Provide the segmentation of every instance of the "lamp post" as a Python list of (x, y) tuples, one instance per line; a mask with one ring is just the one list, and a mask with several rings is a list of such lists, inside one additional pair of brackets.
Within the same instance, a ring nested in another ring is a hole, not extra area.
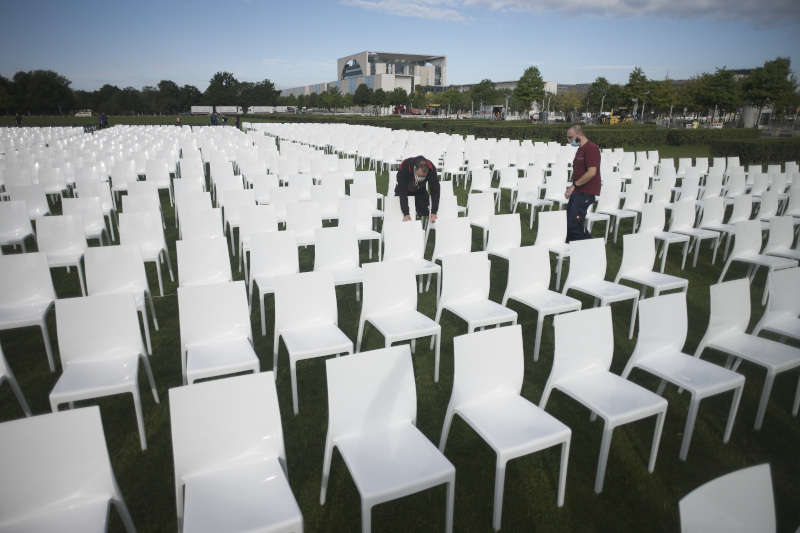
[(508, 111), (508, 100), (509, 102), (510, 95), (506, 95), (505, 98), (506, 102), (505, 111), (505, 115), (507, 118), (509, 114)]
[(633, 120), (635, 120), (637, 114), (638, 106), (638, 98), (632, 98), (632, 100), (634, 103), (633, 116)]
[(605, 98), (607, 93), (604, 90), (603, 95), (603, 96), (601, 100), (600, 115), (602, 115), (603, 109), (604, 100)]
[(670, 109), (669, 121), (668, 128), (671, 127), (672, 115), (674, 103), (674, 100), (677, 95), (677, 92), (679, 91), (676, 90), (673, 97), (671, 104)]
[[(645, 117), (646, 99), (644, 98), (642, 99), (643, 103), (642, 119), (642, 123), (643, 121), (644, 123)], [(650, 91), (646, 91), (644, 94), (645, 96), (650, 94)]]

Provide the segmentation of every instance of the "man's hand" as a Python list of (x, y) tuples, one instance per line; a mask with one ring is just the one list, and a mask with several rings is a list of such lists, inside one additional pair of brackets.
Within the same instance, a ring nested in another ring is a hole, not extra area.
[(435, 214), (431, 214), (429, 217), (430, 222), (435, 223), (437, 218), (437, 215)]
[(571, 195), (575, 188), (574, 186), (571, 186), (566, 189), (565, 196), (566, 199), (569, 199)]
[(403, 219), (403, 222), (412, 220), (412, 217), (409, 215), (405, 215)]

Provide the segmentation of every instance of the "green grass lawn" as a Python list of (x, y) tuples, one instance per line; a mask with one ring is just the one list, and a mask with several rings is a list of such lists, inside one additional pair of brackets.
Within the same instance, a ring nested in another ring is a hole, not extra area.
[[(799, 372), (789, 372), (776, 378), (762, 430), (752, 430), (765, 373), (761, 368), (744, 362), (739, 370), (747, 379), (730, 443), (721, 442), (732, 392), (702, 401), (687, 461), (678, 458), (690, 398), (669, 385), (665, 393), (669, 406), (654, 473), (646, 472), (655, 419), (651, 418), (624, 426), (614, 432), (603, 493), (595, 494), (593, 489), (603, 422), (589, 420), (589, 411), (558, 391), (551, 396), (546, 410), (573, 429), (564, 507), (556, 506), (560, 449), (552, 449), (511, 461), (506, 471), (502, 531), (627, 531), (679, 531), (678, 501), (708, 480), (741, 468), (767, 462), (771, 464), (779, 531), (794, 531), (800, 524), (800, 455), (800, 422), (791, 413)], [(168, 390), (181, 385), (180, 336), (175, 281), (170, 280), (166, 265), (162, 265), (166, 294), (160, 298), (153, 263), (146, 264), (160, 329), (151, 328), (153, 353), (150, 358), (161, 403), (154, 403), (144, 372), (140, 372), (140, 387), (149, 450), (141, 451), (131, 397), (125, 395), (78, 403), (100, 406), (109, 452), (120, 486), (138, 531), (175, 531), (176, 523)], [(319, 496), (327, 421), (327, 396), (324, 358), (301, 361), (297, 369), (300, 414), (293, 415), (287, 354), (282, 346), (278, 358), (277, 384), (285, 438), (290, 483), (303, 513), (306, 531), (360, 531), (359, 494), (340, 455), (334, 453), (326, 505), (320, 505)], [(445, 453), (456, 467), (455, 531), (491, 532), (495, 459), (492, 449), (461, 419), (455, 418)], [(452, 314), (443, 313), (440, 381), (433, 382), (433, 352), (425, 341), (419, 342), (413, 358), (417, 389), (418, 428), (437, 445), (453, 384), (453, 337), (466, 333), (466, 325)], [(50, 412), (48, 396), (62, 370), (50, 373), (39, 328), (32, 327), (0, 332), (3, 350), (35, 415)], [(372, 522), (374, 531), (444, 531), (445, 491), (443, 486), (375, 507)], [(684, 351), (692, 354), (708, 324), (709, 286), (716, 282), (722, 267), (720, 256), (712, 266), (710, 249), (704, 244), (697, 267), (681, 270), (678, 247), (669, 252), (666, 273), (689, 278), (688, 307), (690, 330)], [(553, 363), (553, 318), (545, 320), (539, 362), (532, 360), (536, 313), (512, 302), (523, 328), (525, 348), (524, 397), (538, 404)], [(631, 303), (612, 304), (616, 345), (611, 371), (621, 373), (636, 343), (627, 337)], [(254, 305), (252, 328), (262, 371), (272, 369), (273, 299), (267, 296), (267, 336), (261, 336), (258, 306)], [(337, 288), (340, 328), (355, 342), (360, 310), (352, 285)], [(76, 272), (58, 268), (50, 270), (59, 298), (81, 296)], [(175, 215), (165, 192), (161, 194), (172, 266), (177, 274)], [(491, 299), (501, 301), (508, 271), (505, 260), (492, 259)], [(0, 422), (24, 416), (8, 386), (0, 388)], [(764, 312), (760, 302), (766, 278), (762, 271), (753, 282), (751, 328)], [(607, 279), (613, 280), (621, 260), (622, 237), (616, 243), (609, 241)], [(707, 147), (660, 148), (662, 157), (706, 156)], [(436, 312), (434, 290), (419, 295), (419, 310), (432, 318)], [(363, 350), (381, 349), (384, 340), (374, 328), (366, 327)], [(523, 246), (533, 244), (537, 228), (528, 229), (528, 209), (521, 209)], [(633, 372), (632, 380), (654, 391), (659, 381), (640, 371)], [(301, 271), (313, 268), (313, 248), (300, 249)], [(51, 311), (48, 317), (51, 340), (58, 361), (56, 315)], [(395, 175), (380, 172), (378, 190), (386, 191)], [(722, 365), (726, 359), (722, 354), (707, 350), (702, 358)], [(726, 279), (744, 277), (747, 269), (734, 264)], [(123, 530), (118, 516), (112, 511), (112, 531)], [(237, 259), (231, 258), (235, 280), (242, 279)], [(481, 249), (481, 234), (473, 232), (473, 250)], [(502, 213), (510, 210), (507, 191), (501, 201)], [(466, 204), (466, 192), (458, 185), (459, 204)], [(631, 233), (631, 220), (625, 220), (619, 232)], [(361, 245), (361, 260), (367, 261), (367, 243)], [(589, 307), (592, 299), (571, 293)], [(595, 225), (594, 236), (602, 236), (602, 224)], [(429, 240), (427, 255), (431, 255), (434, 239)], [(27, 249), (36, 249), (31, 238)], [(8, 246), (3, 253), (17, 253)]]

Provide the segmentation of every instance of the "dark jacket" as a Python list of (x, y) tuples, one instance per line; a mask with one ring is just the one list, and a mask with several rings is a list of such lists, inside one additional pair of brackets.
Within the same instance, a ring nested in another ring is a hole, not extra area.
[[(408, 158), (401, 163), (396, 176), (396, 180), (395, 195), (400, 197), (401, 210), (404, 216), (409, 216), (408, 194), (415, 195), (421, 192), (427, 195), (425, 191), (426, 184), (430, 191), (431, 201), (431, 213), (437, 214), (440, 196), (440, 188), (437, 170), (434, 164), (423, 156), (418, 156), (413, 158)], [(428, 166), (428, 173), (425, 179), (418, 186), (415, 182), (415, 173), (416, 163), (421, 160), (427, 162)]]

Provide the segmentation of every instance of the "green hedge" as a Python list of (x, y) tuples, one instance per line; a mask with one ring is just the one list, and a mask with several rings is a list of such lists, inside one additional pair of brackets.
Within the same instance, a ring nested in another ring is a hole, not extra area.
[(785, 139), (719, 140), (710, 141), (709, 146), (710, 153), (714, 157), (739, 156), (741, 164), (759, 163), (764, 164), (775, 164), (800, 160), (800, 138)]
[(727, 128), (725, 129), (681, 129), (667, 130), (667, 144), (674, 146), (679, 146), (705, 144), (710, 144), (715, 141), (724, 141), (747, 140), (758, 139), (761, 134), (760, 130), (752, 128)]

